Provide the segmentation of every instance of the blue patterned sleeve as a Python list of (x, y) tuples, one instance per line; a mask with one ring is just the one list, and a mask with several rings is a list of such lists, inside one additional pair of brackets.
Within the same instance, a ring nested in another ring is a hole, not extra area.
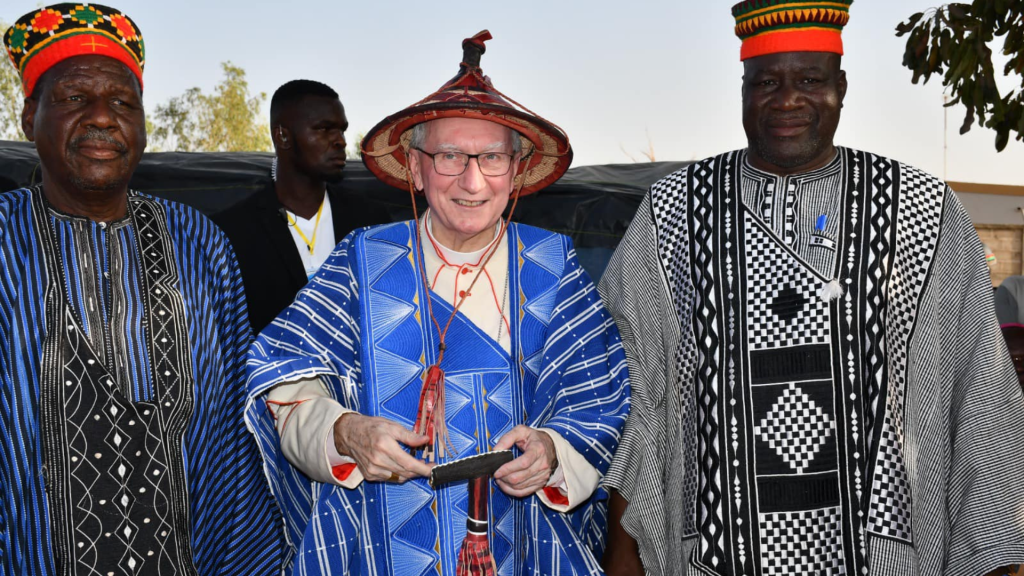
[(359, 335), (357, 324), (358, 287), (351, 257), (361, 233), (355, 232), (344, 239), (306, 287), (299, 292), (293, 304), (287, 308), (259, 335), (249, 351), (247, 388), (250, 398), (260, 396), (277, 384), (317, 377), (325, 381), (330, 392), (337, 400), (350, 409), (356, 409), (354, 395), (347, 394), (345, 382), (357, 382)]
[(578, 261), (571, 240), (566, 237), (564, 243), (566, 262), (560, 281), (544, 347), (544, 361), (530, 415), (530, 426), (555, 429), (603, 475), (607, 470), (629, 412), (630, 390), (626, 358), (617, 327), (606, 309), (594, 284)]
[(358, 332), (356, 325), (358, 302), (356, 281), (350, 259), (351, 248), (357, 244), (355, 231), (341, 242), (310, 283), (298, 294), (294, 303), (283, 311), (258, 337), (249, 349), (247, 367), (247, 381), (246, 424), (256, 437), (264, 462), (264, 469), (283, 516), (288, 549), (292, 550), (301, 541), (313, 507), (314, 482), (285, 460), (273, 420), (263, 398), (268, 390), (279, 383), (317, 377), (326, 383), (329, 391), (337, 400), (354, 409), (358, 408), (354, 393), (347, 393), (341, 377), (346, 376), (348, 382), (358, 382)]

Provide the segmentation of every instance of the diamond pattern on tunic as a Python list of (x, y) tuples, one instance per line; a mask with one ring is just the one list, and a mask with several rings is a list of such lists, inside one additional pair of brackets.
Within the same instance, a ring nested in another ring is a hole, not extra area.
[(62, 378), (68, 391), (64, 421), (67, 431), (66, 447), (70, 470), (72, 512), (71, 557), (76, 570), (108, 571), (116, 566), (125, 574), (133, 574), (143, 566), (152, 574), (170, 574), (182, 569), (177, 563), (178, 546), (173, 538), (166, 538), (176, 527), (167, 503), (176, 496), (166, 475), (167, 465), (163, 439), (155, 432), (158, 422), (153, 404), (127, 402), (120, 397), (110, 374), (98, 363), (86, 337), (75, 325), (69, 310), (65, 307), (64, 356)]
[(775, 238), (764, 231), (754, 220), (755, 216), (743, 212), (748, 279), (747, 283), (748, 299), (747, 307), (748, 337), (751, 348), (757, 350), (812, 344), (824, 344), (830, 342), (830, 331), (828, 305), (816, 296), (822, 282), (805, 265), (794, 258)]
[(565, 257), (562, 242), (556, 235), (551, 237), (536, 244), (522, 251), (521, 257), (539, 266), (556, 277), (561, 277), (563, 273), (565, 265)]
[(794, 286), (787, 286), (772, 299), (770, 306), (773, 313), (782, 321), (788, 321), (797, 317), (804, 309), (808, 301), (807, 297)]
[(835, 426), (834, 421), (804, 392), (794, 384), (789, 384), (767, 414), (755, 428), (755, 434), (777, 452), (784, 461), (798, 473), (802, 473), (810, 464), (832, 434)]

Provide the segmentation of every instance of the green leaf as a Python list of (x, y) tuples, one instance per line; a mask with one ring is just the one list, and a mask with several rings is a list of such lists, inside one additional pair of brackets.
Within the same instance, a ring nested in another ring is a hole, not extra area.
[(918, 13), (914, 14), (905, 22), (901, 22), (897, 27), (897, 36), (902, 36), (912, 30), (916, 24), (920, 21), (924, 14), (922, 11)]
[(1002, 152), (1008, 144), (1009, 138), (1009, 129), (1005, 128), (998, 131), (995, 141), (995, 146), (998, 152)]
[(963, 135), (969, 132), (975, 121), (975, 116), (973, 110), (969, 108), (964, 121), (960, 129), (960, 135)]
[[(1011, 135), (1024, 141), (1024, 0), (974, 0), (970, 3), (957, 2), (912, 15), (897, 26), (897, 36), (906, 36), (902, 63), (912, 74), (911, 82), (928, 81), (933, 74), (940, 74), (951, 105), (963, 105), (966, 111), (961, 133), (967, 132), (976, 123), (997, 133), (996, 148), (1002, 151)], [(992, 42), (996, 42), (1002, 37), (998, 50), (1003, 57), (1000, 69), (1018, 87), (1002, 97), (994, 66)]]

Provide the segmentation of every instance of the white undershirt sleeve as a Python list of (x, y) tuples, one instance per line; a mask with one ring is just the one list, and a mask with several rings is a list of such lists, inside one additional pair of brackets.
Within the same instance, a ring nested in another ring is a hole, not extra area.
[(275, 425), (279, 435), (283, 454), (289, 462), (313, 480), (342, 486), (351, 489), (359, 485), (363, 477), (358, 467), (350, 466), (344, 480), (339, 479), (336, 469), (356, 463), (353, 459), (338, 452), (334, 442), (334, 425), (341, 416), (352, 411), (345, 408), (328, 394), (322, 382), (315, 378), (280, 384), (271, 389), (267, 396), (267, 405), (275, 419)]
[(547, 428), (539, 428), (538, 430), (548, 434), (554, 444), (558, 461), (558, 466), (549, 481), (547, 487), (559, 490), (568, 500), (568, 504), (558, 504), (552, 501), (546, 493), (546, 489), (542, 489), (536, 493), (543, 503), (551, 509), (561, 512), (566, 512), (574, 508), (591, 497), (597, 488), (601, 478), (600, 473), (566, 440), (557, 431)]

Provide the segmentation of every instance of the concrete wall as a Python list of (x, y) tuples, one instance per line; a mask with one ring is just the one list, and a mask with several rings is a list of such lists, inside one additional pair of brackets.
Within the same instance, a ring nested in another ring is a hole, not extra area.
[(994, 286), (998, 286), (1005, 277), (1012, 275), (1018, 275), (1022, 273), (1022, 246), (1024, 246), (1024, 225), (980, 224), (974, 224), (980, 239), (992, 249), (996, 257), (996, 263), (991, 269), (992, 282)]
[(991, 224), (1024, 225), (1024, 214), (1020, 211), (1024, 206), (1024, 196), (969, 193), (956, 193), (975, 224)]

